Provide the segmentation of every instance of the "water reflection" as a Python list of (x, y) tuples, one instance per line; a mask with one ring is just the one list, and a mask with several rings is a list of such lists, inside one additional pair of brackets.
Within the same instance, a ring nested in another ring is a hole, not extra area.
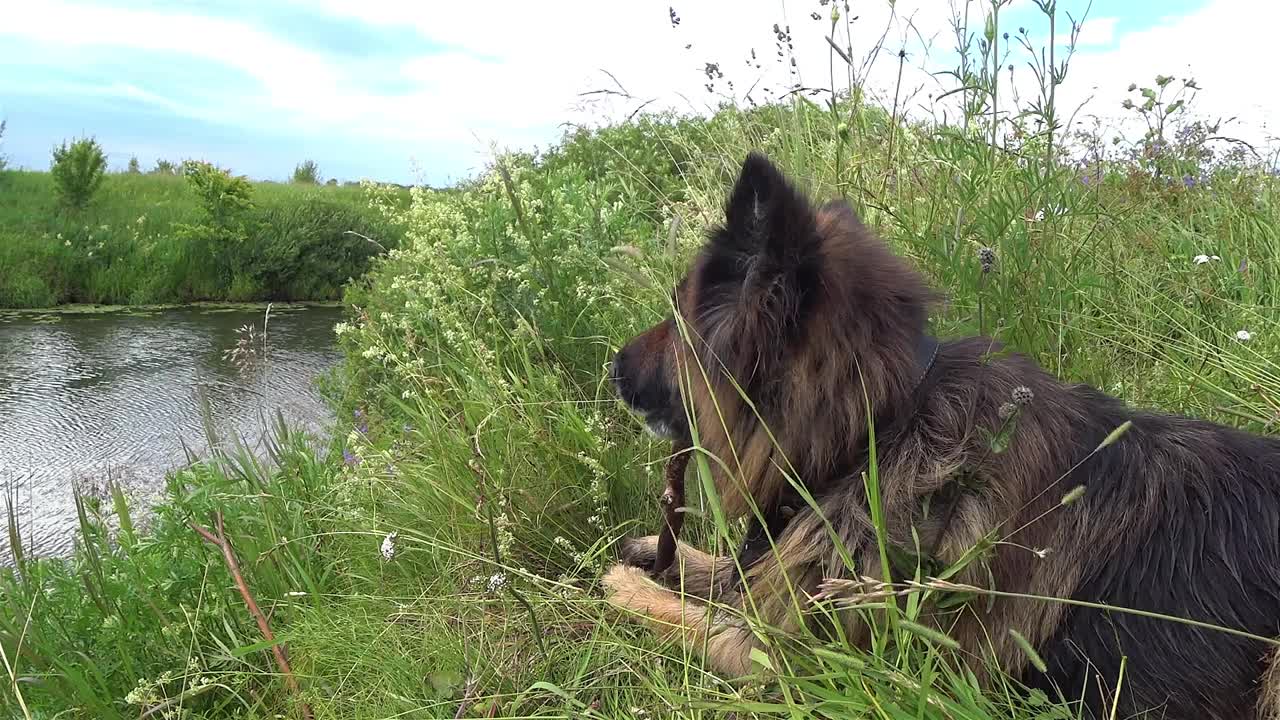
[[(239, 437), (256, 447), (263, 432), (262, 420), (280, 410), (293, 426), (322, 431), (330, 415), (312, 380), (340, 360), (331, 329), (342, 313), (338, 308), (274, 307), (267, 328), (266, 361), (243, 374), (222, 355), (237, 342), (236, 329), (251, 322), (262, 330), (261, 310), (185, 308), (134, 314), (55, 315), (0, 314), (0, 486), (15, 490), (25, 537), (33, 554), (58, 554), (70, 549), (76, 525), (71, 489), (74, 480), (100, 484), (110, 475), (140, 497), (163, 486), (164, 472), (184, 462), (184, 445), (200, 452), (206, 448), (200, 393), (205, 396), (214, 428), (221, 437)], [(7, 536), (2, 538), (0, 557), (8, 560)]]

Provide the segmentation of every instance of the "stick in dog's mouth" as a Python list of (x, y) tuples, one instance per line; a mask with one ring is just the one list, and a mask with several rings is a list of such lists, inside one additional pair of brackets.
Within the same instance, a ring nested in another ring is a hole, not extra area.
[(666, 570), (674, 561), (678, 538), (683, 522), (684, 513), (678, 511), (684, 504), (685, 496), (684, 477), (689, 461), (691, 444), (680, 439), (672, 442), (672, 456), (667, 462), (664, 473), (666, 484), (661, 500), (664, 520), (664, 524), (658, 540), (652, 572), (656, 575)]

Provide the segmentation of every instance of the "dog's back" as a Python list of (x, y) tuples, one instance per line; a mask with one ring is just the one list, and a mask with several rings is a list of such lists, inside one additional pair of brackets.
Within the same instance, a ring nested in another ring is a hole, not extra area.
[[(1267, 638), (1280, 637), (1280, 441), (1185, 417), (1129, 411), (1117, 401), (1089, 388), (1075, 387), (1070, 392), (1095, 419), (1073, 444), (1086, 451), (1125, 419), (1134, 423), (1123, 438), (1073, 471), (1068, 485), (1084, 484), (1086, 494), (1078, 501), (1084, 518), (1079, 553), (1084, 559), (1082, 572), (1071, 598), (1211, 624)], [(1048, 675), (1031, 678), (1036, 684), (1057, 683), (1068, 693), (1084, 689), (1096, 709), (1121, 680), (1121, 660), (1127, 657), (1119, 707), (1148, 708), (1164, 705), (1167, 716), (1180, 716), (1197, 707), (1196, 717), (1245, 718), (1268, 693), (1256, 680), (1266, 674), (1272, 648), (1265, 642), (1206, 628), (1146, 616), (1075, 607), (1068, 610), (1042, 652), (1050, 666)]]

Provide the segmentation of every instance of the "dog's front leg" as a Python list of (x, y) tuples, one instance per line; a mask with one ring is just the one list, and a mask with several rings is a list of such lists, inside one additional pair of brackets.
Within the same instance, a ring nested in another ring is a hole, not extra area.
[(756, 646), (754, 635), (741, 621), (664, 587), (650, 577), (647, 572), (637, 567), (619, 564), (612, 567), (603, 577), (606, 599), (612, 605), (624, 611), (636, 614), (661, 637), (678, 639), (688, 651), (700, 653), (705, 649), (707, 661), (713, 671), (731, 678), (741, 677), (751, 672), (750, 650)]
[[(717, 557), (701, 551), (683, 542), (678, 542), (676, 554), (671, 566), (654, 578), (667, 587), (680, 590), (701, 600), (715, 601), (724, 594), (724, 590), (732, 585), (737, 579), (733, 559), (726, 557)], [(651, 572), (655, 560), (658, 541), (657, 534), (644, 537), (624, 540), (620, 546), (620, 557), (622, 564)]]

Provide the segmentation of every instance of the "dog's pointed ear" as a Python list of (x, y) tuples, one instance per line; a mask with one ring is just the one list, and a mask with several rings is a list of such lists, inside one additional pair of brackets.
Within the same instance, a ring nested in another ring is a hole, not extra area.
[(738, 250), (754, 255), (761, 254), (789, 266), (806, 256), (812, 248), (815, 238), (815, 215), (808, 201), (767, 157), (755, 150), (747, 155), (726, 206), (726, 239)]

